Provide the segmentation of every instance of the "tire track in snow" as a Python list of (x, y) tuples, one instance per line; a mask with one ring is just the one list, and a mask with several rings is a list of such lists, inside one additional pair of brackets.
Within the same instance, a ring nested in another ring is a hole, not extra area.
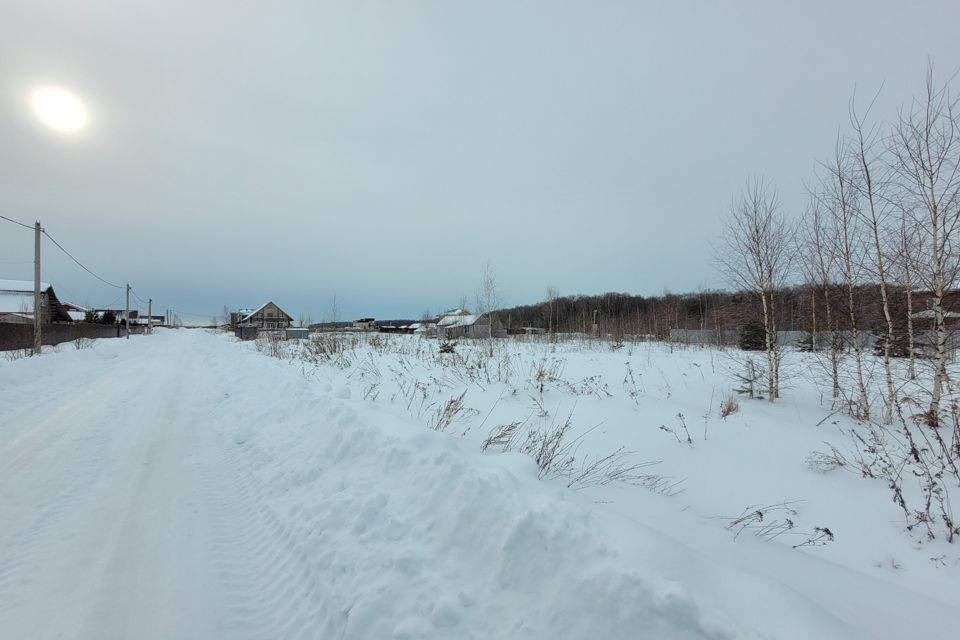
[[(92, 383), (79, 389), (55, 370), (45, 383), (68, 385), (70, 390), (59, 394), (61, 407), (45, 415), (43, 402), (31, 402), (14, 416), (31, 427), (23, 430), (3, 450), (0, 468), (0, 515), (7, 526), (0, 528), (0, 637), (144, 638), (209, 637), (222, 617), (213, 569), (206, 571), (206, 533), (199, 473), (201, 462), (192, 433), (203, 426), (196, 413), (204, 400), (191, 341), (174, 344), (148, 343), (88, 371)], [(151, 361), (162, 375), (144, 376), (143, 361)]]
[(321, 626), (328, 616), (327, 604), (323, 596), (324, 578), (311, 562), (311, 555), (292, 530), (284, 526), (275, 510), (262, 502), (260, 491), (255, 491), (249, 469), (244, 471), (243, 461), (230, 447), (242, 446), (230, 440), (221, 440), (216, 470), (207, 470), (208, 495), (212, 526), (211, 551), (227, 595), (229, 618), (225, 626), (229, 637), (250, 639), (284, 638), (299, 639), (336, 637), (332, 631)]
[[(9, 610), (22, 602), (35, 578), (36, 570), (43, 558), (37, 554), (53, 536), (62, 534), (64, 519), (72, 506), (99, 479), (106, 436), (94, 423), (70, 422), (69, 417), (75, 414), (86, 400), (63, 403), (58, 410), (23, 434), (0, 454), (0, 515), (8, 525), (0, 530), (0, 610)], [(32, 494), (51, 497), (32, 504), (27, 496)], [(79, 459), (74, 452), (81, 452)]]

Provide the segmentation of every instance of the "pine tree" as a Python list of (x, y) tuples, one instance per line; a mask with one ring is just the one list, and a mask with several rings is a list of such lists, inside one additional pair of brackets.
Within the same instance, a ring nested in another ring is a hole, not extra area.
[(762, 351), (766, 350), (766, 331), (762, 322), (755, 320), (751, 320), (741, 326), (739, 332), (738, 345), (742, 350), (749, 351)]

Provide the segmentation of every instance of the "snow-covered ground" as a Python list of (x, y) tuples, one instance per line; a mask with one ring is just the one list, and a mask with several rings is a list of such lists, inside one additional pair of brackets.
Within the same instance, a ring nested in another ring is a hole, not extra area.
[[(806, 455), (830, 442), (842, 447), (850, 423), (820, 406), (821, 392), (800, 367), (779, 405), (740, 399), (740, 410), (722, 420), (717, 411), (731, 384), (725, 353), (652, 344), (499, 342), (491, 358), (482, 343), (459, 343), (452, 354), (439, 354), (437, 342), (410, 336), (347, 337), (312, 347), (245, 343), (199, 330), (170, 330), (12, 361), (0, 364), (0, 638), (870, 638), (951, 637), (960, 608), (960, 546), (909, 534), (885, 484), (839, 470), (824, 474), (807, 468)], [(569, 425), (554, 465), (543, 471), (520, 449)], [(739, 532), (732, 519), (765, 506), (765, 520)], [(817, 528), (829, 528), (834, 541), (793, 547), (816, 539)], [(499, 430), (501, 441), (481, 450), (484, 440)], [(613, 456), (586, 475), (590, 462)]]

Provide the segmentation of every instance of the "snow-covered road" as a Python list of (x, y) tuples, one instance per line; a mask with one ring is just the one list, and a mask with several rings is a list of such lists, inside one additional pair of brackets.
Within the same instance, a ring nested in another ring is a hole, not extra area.
[[(353, 396), (348, 381), (308, 379), (296, 364), (268, 358), (225, 337), (201, 331), (162, 331), (151, 337), (101, 341), (92, 349), (56, 352), (0, 366), (0, 639), (267, 638), (442, 638), (808, 638), (897, 637), (912, 628), (931, 633), (944, 628), (950, 610), (943, 605), (792, 551), (741, 541), (735, 549), (726, 531), (687, 545), (556, 485), (540, 481), (530, 460), (518, 454), (484, 455), (454, 437), (404, 422)], [(781, 569), (759, 572), (734, 559), (731, 549)]]
[(171, 349), (167, 341), (145, 342), (127, 356), (118, 344), (87, 353), (65, 353), (38, 360), (40, 378), (9, 390), (16, 402), (4, 402), (3, 437), (0, 443), (0, 574), (0, 635), (6, 638), (161, 638), (214, 636), (229, 623), (233, 604), (215, 562), (220, 522), (209, 506), (225, 485), (212, 476), (219, 468), (217, 441), (202, 410), (225, 384), (209, 365), (210, 351), (190, 348)]

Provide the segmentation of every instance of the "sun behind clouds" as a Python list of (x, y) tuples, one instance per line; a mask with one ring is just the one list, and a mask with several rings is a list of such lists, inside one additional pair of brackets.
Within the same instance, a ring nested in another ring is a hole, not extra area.
[(44, 87), (32, 92), (30, 102), (34, 112), (45, 125), (59, 132), (66, 133), (72, 133), (80, 131), (86, 126), (88, 119), (88, 112), (80, 99), (66, 90), (54, 87)]

